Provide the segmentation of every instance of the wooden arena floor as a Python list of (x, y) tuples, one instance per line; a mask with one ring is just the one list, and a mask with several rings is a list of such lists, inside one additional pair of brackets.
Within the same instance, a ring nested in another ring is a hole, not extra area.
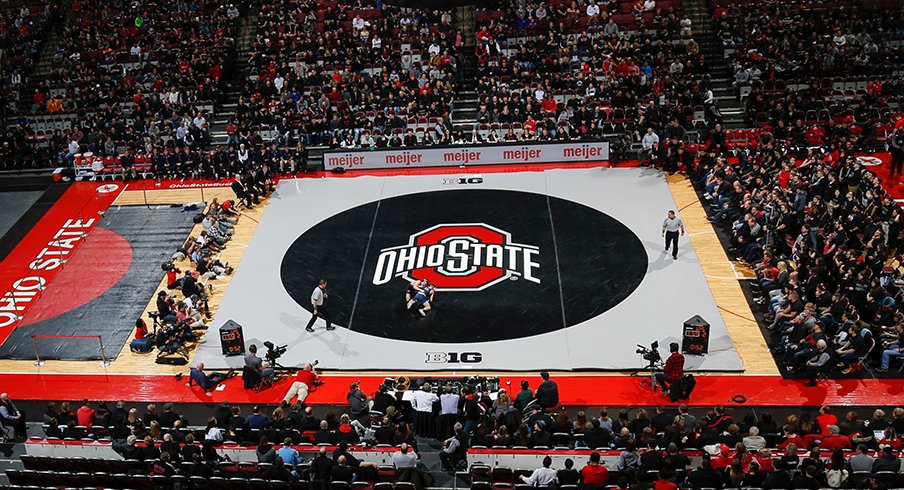
[[(689, 181), (681, 175), (668, 177), (668, 182), (717, 304), (746, 369), (746, 374), (777, 375), (777, 370), (737, 280), (751, 276), (749, 270), (729, 261)], [(154, 362), (156, 354), (135, 354), (130, 351), (127, 342), (111, 365), (103, 369), (97, 361), (49, 361), (39, 368), (31, 361), (0, 360), (0, 372), (11, 373), (131, 374), (163, 375), (188, 372), (188, 366), (159, 365)], [(202, 201), (199, 188), (173, 190), (124, 190), (112, 205), (155, 205), (178, 204)], [(238, 267), (266, 206), (264, 202), (250, 210), (245, 210), (235, 229), (233, 238), (221, 255), (221, 261), (227, 261), (234, 267)], [(210, 302), (212, 312), (216, 310), (232, 277), (223, 280), (215, 280)], [(215, 197), (221, 200), (235, 197), (228, 187), (204, 188), (203, 198), (208, 201)], [(144, 317), (155, 308), (153, 297), (148, 299)], [(192, 230), (192, 236), (197, 236), (202, 226), (198, 225)], [(183, 269), (191, 267), (187, 260), (177, 265)], [(165, 281), (161, 278), (160, 288), (165, 289)], [(561, 373), (571, 375), (584, 375), (576, 373)], [(617, 376), (621, 373), (606, 373)], [(598, 376), (602, 373), (586, 374)]]

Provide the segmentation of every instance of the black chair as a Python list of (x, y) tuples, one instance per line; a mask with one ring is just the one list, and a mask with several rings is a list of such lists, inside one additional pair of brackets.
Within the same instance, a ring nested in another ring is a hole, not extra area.
[(492, 483), (505, 483), (514, 484), (514, 473), (512, 469), (508, 467), (497, 466), (492, 469)]
[(479, 464), (475, 464), (470, 467), (469, 474), (472, 482), (490, 482), (492, 478), (492, 470), (490, 466)]
[(38, 461), (36, 457), (32, 455), (23, 454), (20, 457), (25, 469), (30, 470), (37, 470), (39, 467)]
[(13, 485), (28, 485), (27, 478), (23, 472), (23, 471), (12, 469), (7, 469), (5, 472), (9, 481)]

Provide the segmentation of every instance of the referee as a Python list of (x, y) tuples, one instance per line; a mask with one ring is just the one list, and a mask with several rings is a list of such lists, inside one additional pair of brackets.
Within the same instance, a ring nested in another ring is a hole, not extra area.
[(325, 300), (328, 299), (328, 293), (324, 292), (327, 286), (327, 282), (325, 279), (321, 279), (318, 286), (314, 288), (311, 297), (311, 301), (313, 308), (313, 314), (306, 327), (306, 331), (310, 332), (314, 332), (312, 327), (318, 317), (322, 317), (325, 321), (327, 330), (333, 330), (336, 328), (331, 325), (331, 317), (329, 312), (325, 306)]
[(683, 221), (677, 217), (674, 210), (669, 210), (667, 218), (664, 221), (662, 227), (662, 233), (665, 238), (665, 251), (668, 252), (671, 244), (673, 259), (677, 260), (678, 252), (678, 246), (679, 230), (681, 235), (684, 235), (685, 231)]

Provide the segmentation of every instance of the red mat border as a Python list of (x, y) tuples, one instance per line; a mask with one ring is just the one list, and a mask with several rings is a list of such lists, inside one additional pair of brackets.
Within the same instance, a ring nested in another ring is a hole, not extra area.
[[(79, 400), (87, 395), (93, 400), (144, 402), (161, 401), (210, 404), (226, 400), (232, 403), (273, 405), (279, 403), (292, 381), (291, 377), (278, 381), (275, 386), (258, 393), (243, 389), (240, 376), (227, 380), (224, 391), (214, 391), (208, 395), (195, 386), (187, 387), (187, 373), (178, 381), (172, 375), (56, 374), (0, 374), (0, 383), (12, 398), (34, 400)], [(802, 380), (788, 380), (776, 375), (702, 375), (697, 377), (697, 387), (687, 404), (694, 407), (729, 406), (817, 406), (821, 405), (866, 406), (893, 403), (904, 395), (904, 384), (900, 379), (864, 380), (853, 379), (824, 381), (815, 387), (805, 387)], [(650, 390), (647, 378), (624, 375), (572, 375), (554, 374), (552, 378), (558, 382), (561, 403), (565, 406), (637, 406), (674, 405), (665, 397)], [(327, 375), (325, 383), (310, 394), (308, 403), (314, 405), (345, 405), (349, 384), (360, 379), (362, 389), (369, 394), (375, 392), (385, 376), (372, 374), (352, 375)], [(522, 379), (527, 379), (534, 389), (541, 380), (536, 373), (500, 375), (502, 385), (510, 391), (518, 387)], [(746, 397), (744, 405), (731, 401), (736, 394)], [(458, 377), (473, 373), (457, 373)]]

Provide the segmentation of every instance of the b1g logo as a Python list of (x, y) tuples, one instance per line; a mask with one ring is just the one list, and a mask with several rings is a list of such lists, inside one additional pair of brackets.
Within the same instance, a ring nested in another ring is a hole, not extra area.
[(483, 223), (468, 223), (464, 224), (441, 224), (411, 235), (408, 245), (382, 249), (379, 255), (373, 279), (373, 285), (384, 285), (397, 276), (410, 281), (426, 279), (440, 291), (480, 291), (506, 280), (521, 278), (539, 285), (541, 281), (537, 276), (540, 265), (537, 261), (540, 252), (537, 246), (515, 243), (508, 232)]
[(479, 352), (464, 352), (460, 353), (456, 352), (427, 352), (425, 363), (440, 363), (444, 364), (467, 363), (478, 363), (482, 362), (482, 354)]
[(457, 178), (443, 178), (443, 185), (473, 185), (482, 184), (484, 181), (482, 177), (461, 177)]

